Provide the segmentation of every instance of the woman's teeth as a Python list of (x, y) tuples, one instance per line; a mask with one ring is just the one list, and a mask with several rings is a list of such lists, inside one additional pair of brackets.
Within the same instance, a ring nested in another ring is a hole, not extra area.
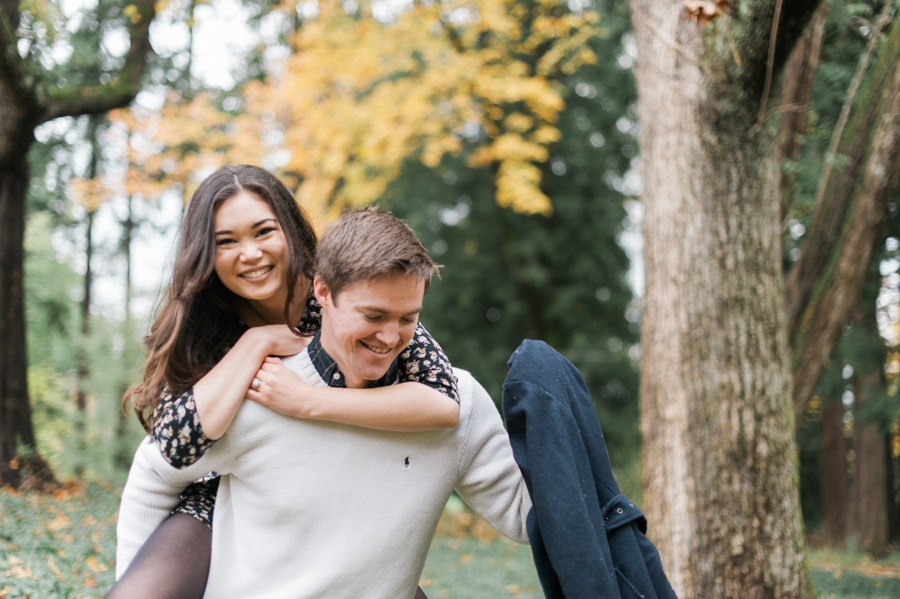
[(274, 267), (270, 266), (267, 266), (254, 271), (242, 274), (241, 276), (245, 278), (256, 278), (261, 276), (265, 274), (270, 271)]

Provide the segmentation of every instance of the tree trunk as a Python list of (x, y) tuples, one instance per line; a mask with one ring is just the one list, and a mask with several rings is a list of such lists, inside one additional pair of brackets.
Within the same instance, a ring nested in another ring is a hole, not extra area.
[[(122, 380), (120, 384), (120, 396), (124, 397), (130, 385), (135, 351), (133, 324), (131, 310), (132, 288), (131, 267), (132, 269), (131, 247), (135, 223), (133, 215), (133, 198), (129, 195), (127, 215), (123, 224), (123, 234), (121, 242), (121, 248), (125, 261), (125, 289), (124, 306), (125, 316), (122, 329), (124, 340), (122, 355)], [(129, 466), (131, 457), (131, 448), (126, 446), (127, 419), (128, 415), (123, 409), (119, 408), (115, 436), (114, 463), (116, 467), (126, 471)]]
[(83, 280), (83, 297), (81, 303), (81, 326), (80, 337), (78, 341), (77, 370), (76, 417), (75, 426), (78, 452), (75, 470), (78, 475), (83, 475), (87, 445), (86, 432), (86, 409), (87, 381), (90, 373), (88, 364), (89, 360), (88, 351), (90, 328), (90, 314), (92, 279), (93, 238), (92, 233), (95, 210), (87, 210), (85, 238), (86, 243), (85, 254), (86, 265)]
[(887, 433), (885, 441), (886, 481), (888, 521), (888, 539), (893, 540), (900, 537), (900, 501), (900, 497), (898, 497), (895, 466), (895, 458), (893, 454), (893, 433)]
[[(855, 457), (854, 486), (854, 506), (853, 531), (860, 549), (867, 551), (877, 558), (883, 557), (888, 551), (888, 531), (887, 492), (885, 485), (887, 478), (884, 442), (878, 423), (866, 424), (854, 440)], [(855, 412), (859, 412), (861, 407), (865, 404), (867, 392), (876, 391), (882, 387), (882, 373), (880, 365), (862, 381), (856, 396)]]
[(26, 157), (29, 140), (22, 140), (22, 151), (17, 162), (7, 166), (0, 165), (0, 291), (0, 375), (0, 484), (20, 485), (24, 482), (34, 483), (52, 480), (52, 475), (37, 454), (28, 395), (24, 307), (23, 263), (24, 257), (23, 240), (25, 224), (25, 200), (29, 179)]
[(660, 0), (631, 0), (638, 51), (637, 76), (641, 116), (640, 149), (644, 163), (644, 223), (646, 290), (642, 325), (641, 400), (645, 504), (650, 536), (659, 548), (667, 574), (680, 598), (806, 599), (814, 595), (805, 564), (791, 398), (790, 348), (787, 342), (783, 297), (780, 215), (773, 127), (767, 126), (761, 100), (768, 90), (767, 72), (777, 72), (818, 2), (795, 2), (777, 30), (781, 53), (769, 58), (769, 41), (776, 1), (740, 4), (749, 13), (707, 29), (684, 18), (684, 4)]
[(825, 530), (831, 547), (841, 547), (844, 543), (847, 527), (847, 482), (846, 443), (843, 431), (843, 406), (840, 399), (823, 406), (822, 433), (823, 476), (823, 495)]
[[(88, 349), (90, 330), (92, 292), (93, 242), (93, 226), (96, 210), (93, 197), (91, 203), (85, 207), (87, 211), (85, 222), (85, 273), (83, 279), (83, 295), (81, 303), (81, 327), (77, 358), (78, 372), (76, 404), (76, 434), (78, 446), (78, 453), (75, 470), (78, 475), (83, 474), (87, 448), (87, 440), (86, 425), (87, 421), (86, 402), (88, 379), (90, 374)], [(87, 136), (91, 146), (91, 158), (85, 178), (92, 180), (97, 178), (100, 152), (97, 132), (100, 118), (93, 114), (89, 120)]]

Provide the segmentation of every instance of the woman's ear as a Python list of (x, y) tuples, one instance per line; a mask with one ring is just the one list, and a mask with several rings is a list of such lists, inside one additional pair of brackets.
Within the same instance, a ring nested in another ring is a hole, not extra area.
[(316, 299), (323, 308), (331, 305), (333, 299), (328, 287), (322, 279), (318, 276), (315, 276), (313, 283), (313, 288)]

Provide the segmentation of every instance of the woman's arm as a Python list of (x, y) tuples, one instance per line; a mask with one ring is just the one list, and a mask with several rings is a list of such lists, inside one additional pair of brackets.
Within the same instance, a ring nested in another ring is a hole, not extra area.
[(455, 427), (459, 419), (459, 404), (448, 396), (424, 384), (409, 382), (377, 388), (355, 389), (328, 387), (315, 387), (307, 384), (295, 373), (283, 365), (278, 358), (268, 357), (257, 374), (262, 383), (258, 390), (249, 389), (247, 397), (275, 411), (291, 417), (330, 421), (381, 430), (406, 432), (438, 430)]
[(285, 356), (297, 354), (308, 345), (310, 339), (295, 336), (286, 325), (270, 325), (248, 329), (215, 367), (195, 384), (193, 389), (195, 406), (203, 432), (208, 439), (215, 440), (222, 436), (232, 421), (252, 381), (264, 359), (269, 355), (278, 355)]

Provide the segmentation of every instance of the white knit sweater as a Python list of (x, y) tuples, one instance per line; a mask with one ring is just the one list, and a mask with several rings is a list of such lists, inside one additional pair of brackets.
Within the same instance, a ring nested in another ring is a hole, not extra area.
[[(251, 401), (245, 401), (228, 431), (194, 466), (181, 470), (170, 467), (149, 438), (140, 444), (123, 493), (118, 525), (117, 576), (121, 576), (145, 540), (178, 503), (180, 492), (187, 484), (212, 470), (222, 474), (214, 513), (212, 561), (206, 599), (262, 597), (267, 598), (390, 599), (413, 597), (440, 514), (453, 489), (476, 511), (503, 534), (521, 543), (528, 543), (525, 521), (532, 504), (498, 413), (487, 392), (465, 371), (457, 370), (461, 403), (460, 423), (455, 429), (422, 433), (392, 433), (327, 422), (294, 419), (280, 415)], [(283, 362), (310, 384), (325, 386), (305, 351)]]

